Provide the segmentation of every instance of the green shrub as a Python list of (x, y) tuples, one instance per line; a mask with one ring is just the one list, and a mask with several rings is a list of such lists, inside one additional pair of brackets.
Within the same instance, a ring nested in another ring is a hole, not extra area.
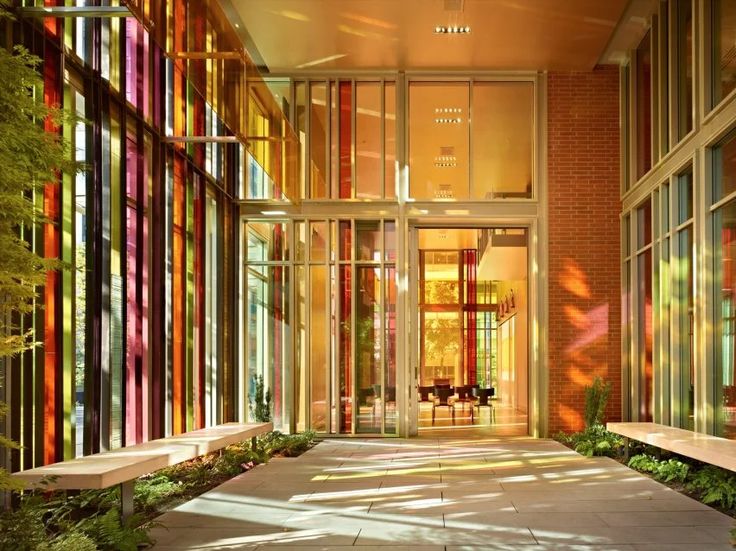
[(690, 465), (674, 458), (662, 461), (645, 454), (632, 456), (628, 463), (629, 467), (642, 472), (651, 473), (655, 479), (665, 482), (685, 482), (690, 470)]
[(687, 487), (691, 491), (698, 493), (702, 502), (706, 504), (714, 503), (726, 509), (732, 509), (736, 503), (736, 475), (713, 465), (709, 465), (701, 469), (693, 474)]
[(136, 481), (134, 493), (134, 498), (135, 504), (138, 509), (149, 509), (154, 508), (163, 501), (180, 496), (186, 492), (187, 486), (180, 481), (175, 481), (165, 474), (157, 473), (156, 474), (141, 478)]
[(573, 433), (569, 435), (561, 432), (555, 435), (555, 439), (570, 447), (582, 455), (589, 456), (607, 456), (611, 457), (616, 456), (623, 445), (623, 441), (620, 436), (606, 430), (603, 425), (598, 424), (587, 428), (580, 432)]
[(610, 382), (604, 382), (602, 378), (596, 376), (593, 381), (592, 386), (585, 386), (585, 404), (584, 419), (586, 428), (593, 427), (602, 423), (604, 416), (605, 410), (612, 388)]
[(688, 464), (673, 458), (668, 460), (659, 462), (656, 478), (664, 482), (671, 482), (676, 481), (681, 483), (685, 481), (688, 475), (690, 468)]
[(654, 473), (657, 467), (657, 460), (650, 456), (645, 454), (637, 455), (630, 458), (628, 465), (631, 468), (641, 472)]
[(271, 455), (279, 455), (287, 457), (295, 457), (302, 454), (314, 445), (315, 437), (315, 433), (311, 431), (307, 431), (303, 433), (288, 435), (282, 433), (278, 431), (273, 431), (262, 438), (261, 443), (265, 451)]

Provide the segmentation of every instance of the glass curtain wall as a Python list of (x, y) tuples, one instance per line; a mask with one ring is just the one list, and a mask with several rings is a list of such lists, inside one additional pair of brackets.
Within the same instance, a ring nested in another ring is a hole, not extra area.
[[(311, 219), (292, 222), (246, 222), (247, 250), (247, 301), (246, 352), (250, 389), (260, 375), (272, 391), (276, 411), (292, 405), (277, 406), (277, 396), (285, 401), (282, 381), (294, 380), (294, 425), (297, 430), (310, 429), (320, 433), (360, 434), (367, 433), (395, 434), (397, 429), (396, 388), (396, 229), (394, 220)], [(294, 322), (293, 329), (288, 316), (293, 295)], [(293, 259), (286, 247), (292, 238), (294, 245)], [(293, 269), (293, 289), (286, 275)]]
[(74, 269), (50, 273), (37, 301), (38, 311), (19, 321), (22, 330), (33, 329), (42, 345), (13, 358), (8, 365), (13, 377), (0, 377), (0, 394), (9, 396), (10, 437), (22, 444), (23, 450), (11, 456), (10, 470), (18, 470), (166, 436), (234, 419), (232, 341), (233, 314), (229, 302), (216, 300), (232, 293), (233, 210), (224, 207), (237, 194), (244, 168), (235, 143), (201, 143), (212, 134), (226, 142), (245, 133), (243, 91), (246, 61), (188, 59), (174, 55), (184, 52), (232, 51), (234, 42), (217, 7), (203, 8), (196, 0), (126, 3), (136, 17), (19, 19), (8, 28), (8, 41), (21, 43), (43, 60), (39, 68), (43, 83), (38, 95), (50, 104), (65, 107), (86, 121), (53, 128), (49, 120), (46, 130), (62, 134), (68, 141), (70, 159), (86, 164), (88, 169), (78, 174), (62, 174), (58, 185), (50, 185), (35, 197), (53, 223), (23, 230), (23, 238), (42, 256), (61, 259)]
[(300, 140), (300, 166), (298, 186), (301, 198), (311, 200), (348, 199), (392, 199), (396, 197), (397, 175), (396, 159), (397, 129), (396, 119), (397, 91), (395, 81), (381, 79), (370, 81), (347, 79), (325, 80), (297, 80), (293, 81), (295, 114), (293, 123)]
[(638, 339), (637, 363), (636, 369), (631, 376), (632, 381), (636, 381), (636, 393), (635, 400), (638, 405), (638, 420), (643, 422), (652, 421), (654, 400), (653, 391), (653, 348), (652, 299), (652, 209), (651, 200), (647, 200), (644, 204), (637, 209), (637, 245), (636, 262), (638, 283), (636, 313)]
[(409, 161), (411, 168), (409, 196), (422, 200), (512, 199), (526, 199), (533, 197), (534, 165), (533, 159), (534, 105), (534, 83), (527, 81), (505, 82), (498, 81), (442, 82), (411, 81), (409, 85)]
[[(626, 156), (622, 166), (631, 166), (621, 187), (632, 192), (623, 196), (623, 238), (634, 235), (633, 249), (624, 243), (622, 259), (623, 328), (626, 374), (639, 391), (627, 408), (629, 418), (649, 419), (649, 398), (646, 375), (650, 359), (653, 364), (653, 421), (736, 439), (735, 350), (733, 260), (736, 249), (736, 150), (731, 110), (736, 85), (733, 42), (736, 35), (736, 6), (724, 0), (702, 3), (689, 0), (673, 0), (657, 5), (649, 31), (640, 44), (629, 52), (630, 66), (622, 71), (622, 106), (629, 116), (622, 135)], [(648, 255), (647, 215), (651, 202), (654, 252)], [(698, 84), (704, 87), (704, 94), (693, 93)], [(707, 80), (699, 83), (697, 75), (707, 75)], [(669, 148), (661, 142), (668, 138)], [(693, 32), (702, 27), (705, 33)], [(651, 198), (642, 204), (641, 197)]]
[(714, 380), (715, 431), (717, 435), (732, 439), (736, 439), (736, 180), (736, 136), (731, 135), (724, 142), (714, 149), (713, 160), (713, 205), (711, 209), (713, 218), (714, 258), (713, 266), (714, 278), (715, 375)]

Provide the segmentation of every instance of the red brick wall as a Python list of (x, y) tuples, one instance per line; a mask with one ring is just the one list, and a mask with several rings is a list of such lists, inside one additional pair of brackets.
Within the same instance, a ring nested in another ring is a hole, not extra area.
[(549, 432), (578, 430), (583, 427), (584, 388), (596, 374), (613, 383), (613, 389), (607, 410), (607, 420), (620, 420), (621, 398), (620, 339), (620, 258), (619, 125), (618, 67), (598, 67), (591, 72), (553, 73), (548, 74), (549, 313)]

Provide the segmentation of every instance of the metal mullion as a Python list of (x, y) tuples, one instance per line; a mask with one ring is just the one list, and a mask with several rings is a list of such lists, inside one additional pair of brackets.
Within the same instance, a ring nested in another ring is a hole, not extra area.
[(715, 211), (736, 199), (736, 190), (733, 191), (726, 196), (711, 205), (708, 209), (711, 213)]
[[(340, 180), (341, 176), (340, 169), (341, 165), (340, 154), (340, 144), (341, 112), (340, 97), (341, 99), (340, 88), (340, 78), (335, 79), (335, 111), (336, 119), (335, 128), (337, 129), (337, 133), (335, 145), (335, 150), (337, 170), (334, 183), (331, 180), (330, 185), (331, 191), (334, 191), (334, 197), (330, 197), (333, 199), (340, 199)], [(330, 163), (332, 163), (332, 143), (330, 143)], [(332, 110), (332, 105), (329, 105), (330, 111)], [(339, 223), (336, 230), (339, 232)], [(339, 258), (339, 250), (337, 255)]]
[[(640, 326), (642, 322), (634, 312), (638, 311), (639, 299), (639, 265), (638, 260), (639, 252), (632, 254), (629, 277), (629, 288), (631, 299), (629, 310), (630, 327), (632, 328), (630, 352), (629, 387), (629, 402), (628, 421), (640, 421), (640, 377), (641, 359), (639, 353), (639, 342)], [(632, 210), (630, 237), (632, 245), (638, 242), (639, 226), (636, 219), (636, 210)]]
[(381, 199), (385, 199), (386, 195), (385, 188), (386, 184), (385, 179), (386, 168), (385, 149), (385, 122), (386, 118), (385, 105), (385, 79), (382, 78), (379, 85), (380, 89), (380, 158), (381, 164), (380, 179), (381, 183), (380, 188), (380, 195)]
[(311, 103), (312, 99), (311, 90), (311, 80), (308, 79), (304, 81), (305, 89), (305, 152), (306, 150), (304, 171), (305, 193), (306, 198), (312, 199), (311, 176), (311, 172), (310, 167), (312, 154), (311, 143)]
[(294, 391), (297, 387), (296, 383), (300, 375), (297, 370), (296, 335), (299, 329), (295, 322), (296, 318), (296, 278), (295, 257), (296, 253), (295, 240), (295, 222), (291, 219), (288, 223), (289, 233), (287, 241), (290, 254), (288, 263), (286, 268), (289, 275), (289, 288), (287, 291), (289, 318), (291, 323), (287, 326), (292, 328), (290, 338), (289, 354), (290, 376), (290, 387), (286, 391), (289, 399), (284, 399), (283, 403), (287, 409), (288, 413), (288, 427), (289, 433), (296, 433), (296, 421), (298, 416), (297, 399)]
[[(357, 415), (359, 409), (356, 409), (357, 385), (357, 362), (356, 345), (357, 341), (356, 334), (357, 327), (356, 318), (356, 307), (357, 303), (356, 294), (357, 281), (356, 266), (355, 260), (357, 255), (357, 227), (355, 219), (351, 219), (351, 252), (350, 267), (351, 279), (350, 283), (351, 297), (351, 348), (350, 352), (351, 360), (350, 364), (352, 384), (351, 393), (351, 404), (352, 408), (351, 423), (351, 434), (356, 435)], [(355, 84), (353, 80), (353, 93), (355, 90)], [(353, 180), (353, 191), (355, 190), (354, 186), (355, 182)], [(355, 173), (353, 164), (353, 175)], [(355, 120), (353, 112), (353, 121)]]
[[(325, 82), (325, 96), (326, 100), (325, 111), (325, 137), (325, 154), (326, 162), (325, 177), (326, 199), (332, 199), (332, 160), (331, 156), (332, 134), (332, 126), (331, 122), (332, 110), (332, 92), (329, 78)], [(328, 226), (328, 233), (329, 231), (329, 224)]]
[[(324, 377), (325, 390), (326, 422), (326, 432), (331, 434), (332, 428), (332, 405), (335, 404), (336, 409), (339, 413), (339, 398), (337, 404), (332, 393), (333, 386), (331, 382), (332, 365), (338, 365), (332, 363), (333, 358), (331, 352), (333, 349), (331, 345), (334, 337), (331, 322), (332, 318), (330, 314), (331, 303), (334, 298), (330, 290), (332, 276), (330, 262), (330, 219), (326, 220), (327, 236), (327, 242), (325, 258), (321, 265), (325, 267), (325, 295), (326, 299), (324, 307), (325, 322), (326, 326), (324, 341), (327, 361)], [(339, 425), (336, 418), (337, 427), (334, 428), (336, 433)]]
[[(356, 81), (353, 77), (351, 81), (351, 145), (350, 149), (351, 161), (351, 192), (350, 197), (354, 199), (357, 195), (356, 146), (356, 134), (357, 116), (356, 112), (357, 106), (357, 88)], [(353, 260), (355, 259), (355, 255), (353, 255)], [(354, 238), (352, 242), (356, 242)]]
[[(385, 342), (386, 338), (385, 333), (385, 288), (386, 284), (384, 267), (385, 253), (385, 219), (380, 220), (381, 244), (381, 260), (379, 269), (380, 279), (379, 307), (380, 315), (379, 327), (380, 343), (379, 351), (380, 373), (380, 383), (382, 391), (381, 408), (381, 435), (385, 434), (386, 403), (387, 399), (387, 385), (385, 385)], [(383, 99), (383, 82), (381, 85)]]
[(651, 163), (653, 167), (661, 157), (660, 136), (661, 81), (660, 60), (660, 20), (658, 11), (656, 10), (652, 16), (650, 30), (650, 65), (651, 69), (650, 78), (650, 105), (651, 111), (650, 116), (651, 124), (650, 128), (651, 152)]
[[(332, 242), (332, 228), (331, 224), (335, 223), (335, 257), (334, 262), (330, 262), (329, 274), (327, 279), (331, 281), (332, 275), (332, 269), (334, 269), (335, 285), (336, 292), (334, 296), (330, 293), (328, 302), (334, 301), (335, 309), (335, 325), (336, 333), (334, 337), (334, 346), (330, 347), (332, 363), (328, 371), (332, 376), (332, 380), (329, 388), (331, 393), (332, 388), (338, 389), (337, 396), (331, 394), (331, 399), (335, 405), (335, 433), (339, 433), (342, 418), (341, 411), (341, 398), (339, 388), (339, 382), (341, 366), (340, 365), (341, 314), (340, 299), (340, 253), (339, 249), (340, 237), (340, 229), (339, 220), (332, 220), (328, 219), (328, 234)], [(329, 252), (327, 255), (328, 262), (331, 259)], [(330, 420), (332, 418), (330, 410)], [(331, 248), (334, 245), (330, 243)]]
[(679, 14), (679, 0), (669, 3), (667, 11), (667, 19), (666, 23), (668, 28), (665, 59), (668, 69), (667, 79), (668, 83), (667, 99), (668, 103), (668, 145), (670, 152), (680, 139), (680, 105), (683, 98), (680, 97), (680, 66), (678, 56), (679, 37), (681, 32)]
[(467, 176), (468, 180), (467, 187), (468, 198), (472, 201), (474, 192), (473, 179), (473, 154), (472, 123), (471, 112), (473, 96), (474, 79), (471, 77), (468, 84), (468, 100), (466, 108), (466, 116), (468, 123), (467, 127), (468, 151), (468, 157), (467, 162), (468, 166), (467, 171)]

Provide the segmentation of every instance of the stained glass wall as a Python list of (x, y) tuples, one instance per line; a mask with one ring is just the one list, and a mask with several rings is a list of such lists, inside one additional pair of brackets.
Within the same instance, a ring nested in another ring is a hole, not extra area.
[[(122, 17), (21, 17), (8, 29), (12, 42), (23, 44), (42, 59), (43, 101), (76, 112), (81, 121), (48, 131), (61, 133), (70, 143), (70, 155), (86, 167), (80, 174), (63, 174), (35, 199), (53, 223), (20, 230), (32, 249), (46, 257), (62, 258), (70, 269), (50, 273), (37, 299), (37, 312), (18, 321), (23, 330), (33, 330), (39, 346), (1, 365), (0, 392), (10, 406), (7, 434), (23, 446), (11, 456), (10, 470), (23, 469), (238, 419), (241, 411), (238, 388), (245, 382), (237, 367), (237, 215), (235, 201), (245, 193), (246, 172), (255, 161), (269, 174), (268, 198), (287, 200), (296, 162), (294, 136), (217, 5), (204, 0), (142, 0), (128, 3), (131, 13)], [(248, 106), (262, 114), (261, 127), (248, 127)]]

